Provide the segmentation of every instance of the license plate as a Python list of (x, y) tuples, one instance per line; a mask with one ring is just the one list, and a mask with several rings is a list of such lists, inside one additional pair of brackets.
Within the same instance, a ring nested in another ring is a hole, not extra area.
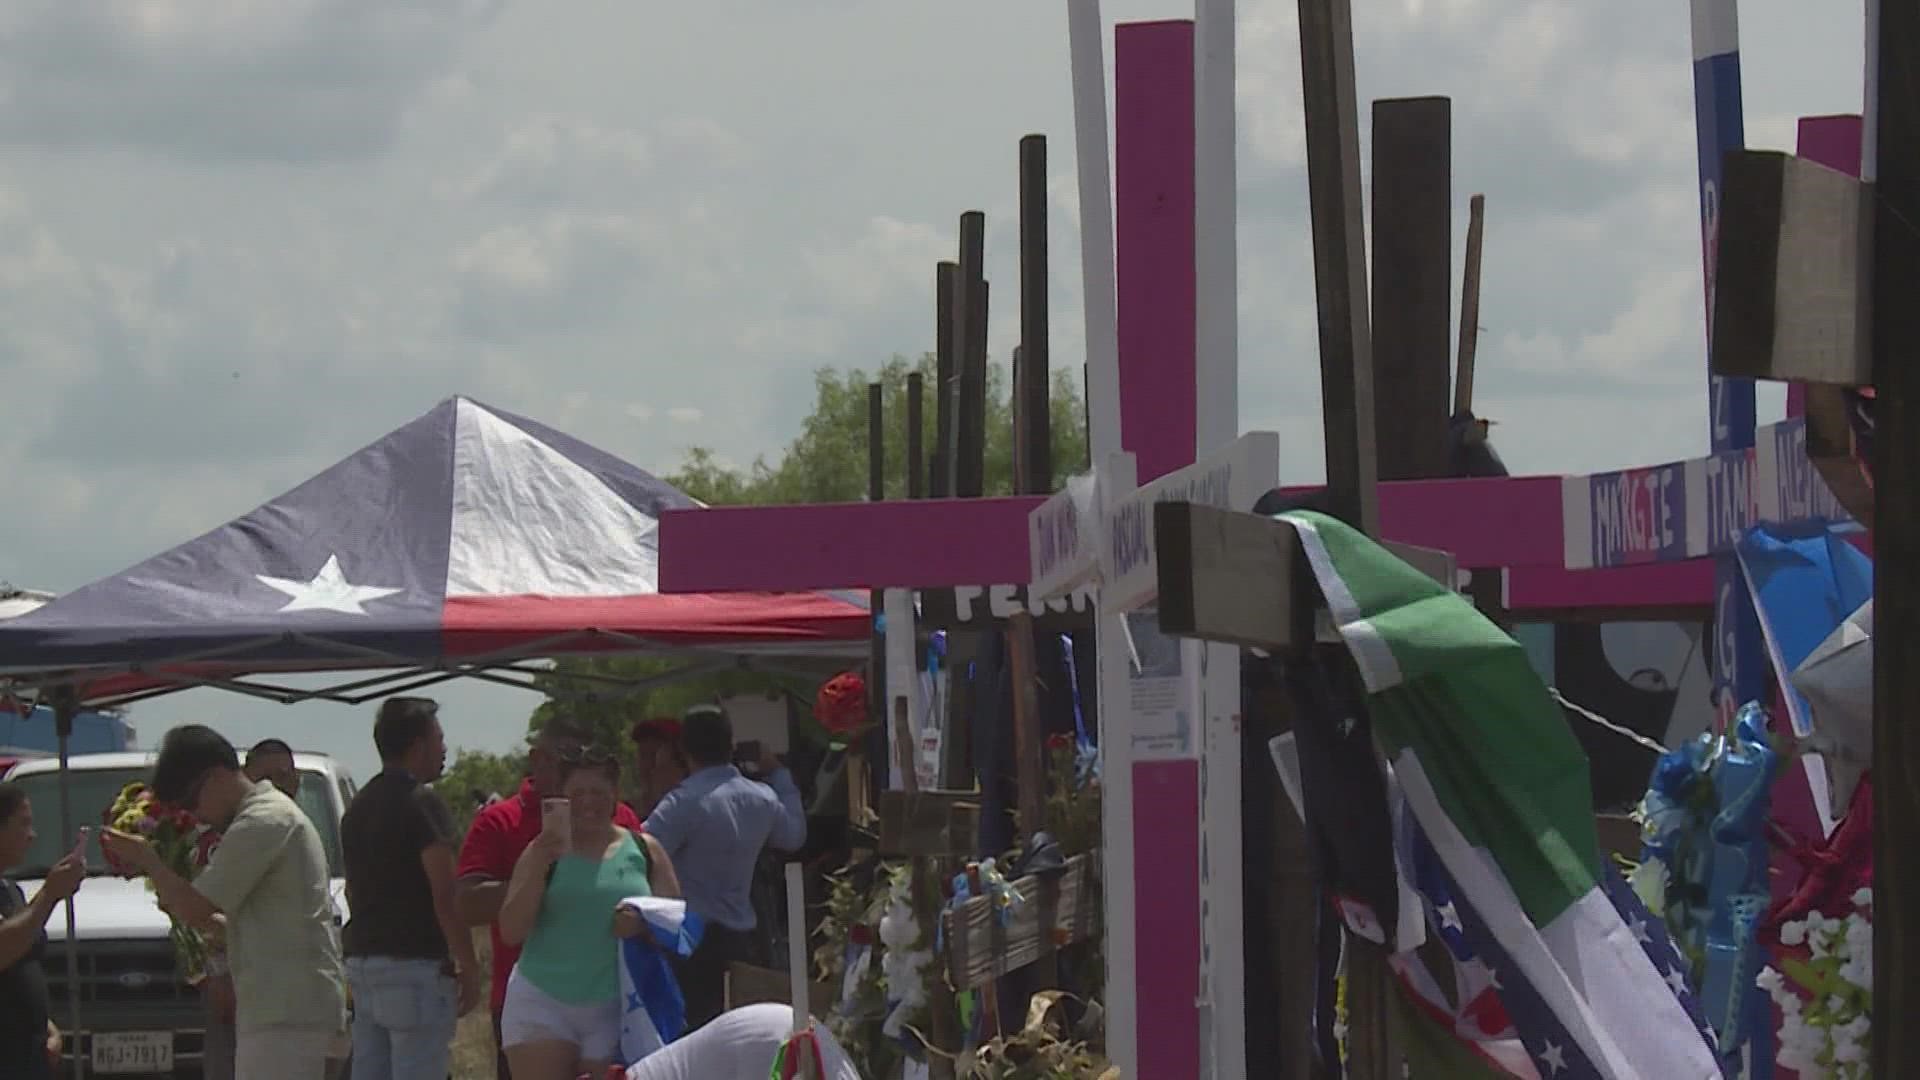
[(96, 1033), (91, 1040), (91, 1060), (93, 1072), (101, 1074), (166, 1073), (174, 1068), (174, 1048), (172, 1031), (159, 1032)]

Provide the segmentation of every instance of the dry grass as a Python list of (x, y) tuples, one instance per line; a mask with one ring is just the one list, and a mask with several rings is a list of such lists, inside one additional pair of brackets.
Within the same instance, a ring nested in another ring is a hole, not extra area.
[[(484, 1000), (481, 1007), (461, 1019), (452, 1046), (451, 1073), (454, 1080), (495, 1080), (495, 1057), (490, 1015)], [(491, 956), (490, 943), (485, 934), (477, 934), (475, 944), (482, 972), (490, 972)]]

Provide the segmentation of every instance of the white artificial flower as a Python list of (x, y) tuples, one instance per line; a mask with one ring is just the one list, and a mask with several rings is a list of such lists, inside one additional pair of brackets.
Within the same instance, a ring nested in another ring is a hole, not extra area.
[(1783, 944), (1791, 947), (1803, 944), (1806, 939), (1807, 929), (1807, 923), (1796, 920), (1783, 924), (1780, 931), (1780, 939)]
[(1873, 900), (1873, 890), (1869, 887), (1865, 887), (1856, 891), (1851, 898), (1856, 907), (1871, 908)]
[(1756, 985), (1772, 995), (1777, 991), (1784, 989), (1784, 977), (1776, 970), (1770, 967), (1763, 969), (1756, 978)]

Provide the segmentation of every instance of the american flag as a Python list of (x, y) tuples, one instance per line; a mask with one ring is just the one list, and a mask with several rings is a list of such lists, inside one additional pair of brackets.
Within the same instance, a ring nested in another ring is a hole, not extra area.
[[(1603, 1076), (1534, 986), (1518, 974), (1507, 953), (1493, 937), (1480, 913), (1465, 900), (1418, 825), (1409, 819), (1400, 832), (1411, 877), (1427, 906), (1431, 931), (1444, 942), (1455, 961), (1458, 1006), (1450, 1009), (1455, 1034), (1491, 1062), (1519, 1077), (1538, 1077), (1542, 1080), (1598, 1080)], [(1659, 920), (1650, 914), (1617, 873), (1609, 868), (1603, 873), (1603, 888), (1625, 925), (1701, 1034), (1711, 1043), (1713, 1036), (1685, 975), (1685, 960)], [(1403, 982), (1431, 1013), (1437, 996), (1437, 982), (1416, 958), (1395, 960)], [(1633, 1032), (1612, 1032), (1616, 1039), (1632, 1039)]]

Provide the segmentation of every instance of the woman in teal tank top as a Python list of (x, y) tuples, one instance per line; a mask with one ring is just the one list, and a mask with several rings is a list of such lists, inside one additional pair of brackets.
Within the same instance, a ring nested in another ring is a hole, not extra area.
[(621, 1017), (616, 939), (645, 932), (637, 914), (616, 911), (620, 901), (637, 896), (677, 897), (680, 891), (669, 858), (654, 839), (613, 825), (618, 786), (618, 762), (592, 749), (562, 762), (560, 783), (566, 806), (544, 805), (542, 833), (518, 859), (498, 920), (503, 941), (525, 945), (510, 978), (501, 1020), (502, 1042), (515, 1080), (572, 1080), (582, 1073), (602, 1076), (618, 1048)]

